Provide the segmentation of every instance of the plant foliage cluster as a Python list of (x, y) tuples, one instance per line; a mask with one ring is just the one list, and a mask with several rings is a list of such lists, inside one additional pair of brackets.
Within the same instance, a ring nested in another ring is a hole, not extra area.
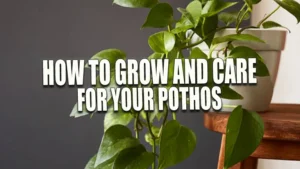
[[(268, 20), (270, 16), (276, 12), (279, 8), (283, 8), (294, 16), (300, 23), (300, 6), (295, 0), (274, 0), (279, 5), (274, 11), (267, 15), (255, 26), (240, 27), (243, 21), (248, 20), (254, 5), (258, 4), (261, 0), (244, 0), (244, 4), (239, 11), (224, 12), (224, 10), (238, 4), (235, 2), (226, 2), (223, 0), (196, 0), (192, 1), (184, 8), (176, 9), (182, 14), (178, 20), (174, 18), (174, 10), (170, 4), (160, 2), (157, 0), (114, 0), (114, 4), (125, 7), (132, 8), (149, 8), (149, 13), (146, 20), (141, 28), (160, 28), (160, 31), (150, 36), (147, 42), (154, 53), (148, 59), (169, 59), (170, 63), (169, 69), (169, 84), (161, 87), (169, 88), (172, 84), (172, 65), (175, 59), (186, 58), (182, 52), (184, 50), (189, 49), (190, 53), (187, 58), (194, 59), (200, 58), (208, 60), (211, 64), (214, 58), (211, 55), (212, 51), (221, 43), (226, 43), (226, 47), (218, 52), (223, 52), (225, 62), (227, 58), (244, 58), (253, 57), (257, 58), (257, 76), (268, 76), (269, 72), (261, 56), (252, 49), (245, 46), (234, 46), (232, 42), (237, 41), (242, 41), (260, 43), (264, 43), (264, 41), (252, 35), (243, 33), (246, 29), (282, 27), (279, 23)], [(89, 161), (84, 169), (146, 169), (152, 167), (152, 169), (164, 169), (175, 165), (181, 162), (190, 156), (196, 148), (196, 136), (192, 130), (180, 124), (176, 119), (176, 112), (170, 112), (167, 108), (162, 112), (157, 111), (151, 112), (137, 112), (133, 110), (129, 112), (124, 112), (120, 109), (117, 113), (111, 109), (106, 113), (104, 123), (105, 132), (98, 151)], [(232, 112), (228, 121), (226, 137), (226, 147), (224, 168), (226, 169), (243, 160), (249, 156), (258, 146), (263, 136), (264, 130), (263, 122), (258, 114), (244, 109), (238, 105)], [(126, 59), (126, 53), (117, 49), (107, 49), (98, 53), (91, 58), (100, 60), (107, 59), (113, 65), (117, 59)], [(229, 85), (222, 85), (222, 98), (231, 99), (243, 99), (242, 95), (231, 89)], [(218, 37), (215, 36), (216, 33), (230, 27), (236, 29), (236, 33), (229, 35)], [(76, 112), (76, 104), (71, 114), (72, 117), (79, 117), (90, 114), (87, 112)], [(196, 45), (204, 43), (209, 47), (211, 52), (207, 55)], [(144, 145), (139, 140), (143, 139), (152, 146), (152, 151), (147, 150)], [(191, 38), (196, 34), (202, 39), (195, 43), (190, 43)], [(133, 121), (135, 134), (133, 136), (131, 130), (126, 126)], [(113, 77), (111, 83), (107, 88), (116, 87)], [(207, 86), (214, 86), (213, 82), (209, 81)], [(150, 84), (146, 87), (156, 88), (157, 86)], [(145, 135), (141, 135), (142, 130), (148, 131)], [(107, 103), (111, 106), (111, 98)], [(167, 117), (172, 115), (172, 121)], [(212, 76), (210, 70), (209, 77)], [(103, 87), (99, 85), (95, 87)]]

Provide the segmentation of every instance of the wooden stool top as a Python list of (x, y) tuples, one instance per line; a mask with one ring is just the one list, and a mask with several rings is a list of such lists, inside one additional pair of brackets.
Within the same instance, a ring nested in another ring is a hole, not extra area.
[[(265, 128), (264, 139), (275, 140), (298, 141), (300, 142), (300, 105), (292, 104), (272, 104), (269, 111), (259, 113), (264, 121)], [(209, 129), (213, 131), (225, 134), (226, 130), (227, 121), (230, 113), (223, 113), (221, 112), (217, 113), (213, 112), (204, 113), (204, 126)]]

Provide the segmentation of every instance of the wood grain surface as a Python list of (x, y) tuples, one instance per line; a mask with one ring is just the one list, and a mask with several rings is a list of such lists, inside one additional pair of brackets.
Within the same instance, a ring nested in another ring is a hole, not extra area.
[[(259, 113), (264, 121), (265, 128), (264, 139), (277, 140), (300, 141), (300, 105), (290, 104), (272, 104), (269, 111)], [(204, 126), (209, 129), (213, 131), (225, 134), (227, 122), (230, 113), (226, 113), (218, 112), (220, 113), (213, 112), (209, 112), (204, 114)]]
[[(290, 104), (272, 104), (269, 111), (263, 112), (258, 112), (264, 121), (265, 129), (264, 137), (262, 141), (259, 146), (252, 155), (243, 161), (230, 168), (231, 169), (257, 169), (257, 162), (259, 158), (264, 159), (294, 160), (300, 160), (300, 105)], [(218, 169), (223, 169), (224, 162), (225, 148), (225, 144), (226, 136), (225, 136), (227, 121), (230, 113), (214, 112), (204, 113), (204, 126), (212, 131), (222, 133), (222, 138), (219, 158)]]

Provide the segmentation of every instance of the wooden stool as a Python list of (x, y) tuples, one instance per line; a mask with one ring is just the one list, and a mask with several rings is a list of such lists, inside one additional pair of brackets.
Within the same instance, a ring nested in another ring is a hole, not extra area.
[[(256, 169), (258, 159), (268, 159), (291, 160), (300, 160), (300, 105), (284, 104), (272, 104), (269, 111), (261, 113), (259, 113), (263, 119), (265, 127), (265, 131), (263, 139), (261, 143), (254, 153), (248, 158), (242, 162), (230, 168), (233, 169)], [(223, 134), (222, 139), (220, 152), (218, 165), (218, 169), (223, 169), (224, 160), (225, 136), (227, 121), (230, 113), (218, 113), (210, 112), (208, 113), (204, 113), (204, 126), (209, 129), (216, 132)]]

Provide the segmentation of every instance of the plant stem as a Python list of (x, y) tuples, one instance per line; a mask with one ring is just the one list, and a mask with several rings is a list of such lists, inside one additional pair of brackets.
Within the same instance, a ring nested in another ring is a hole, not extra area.
[(172, 28), (172, 25), (170, 23), (167, 27), (169, 32), (171, 32)]
[(168, 114), (168, 109), (164, 117), (163, 122), (160, 129), (158, 136), (159, 137), (160, 137), (164, 126), (167, 120)]
[[(154, 134), (153, 133), (150, 121), (149, 113), (146, 112), (146, 118), (148, 126), (148, 129), (153, 141), (153, 144), (152, 149), (154, 154), (156, 154), (156, 143), (155, 145), (156, 138)], [(152, 165), (152, 169), (155, 169), (156, 167), (156, 157)]]
[[(153, 153), (156, 155), (156, 144), (154, 139), (153, 143), (152, 148)], [(153, 163), (152, 164), (152, 169), (155, 169), (156, 167), (156, 157), (153, 159), (155, 159)]]
[(247, 4), (244, 4), (238, 13), (236, 20), (236, 24), (237, 23), (239, 22), (239, 18), (242, 12), (247, 6)]
[(198, 45), (202, 43), (206, 40), (208, 39), (206, 38), (203, 39), (193, 44), (188, 45), (182, 48), (182, 49), (186, 49), (191, 48)]
[(139, 114), (138, 112), (135, 118), (134, 126), (135, 128), (134, 127), (136, 138), (139, 139), (139, 126), (138, 128), (139, 122)]
[(243, 19), (246, 15), (248, 12), (248, 10), (246, 10), (243, 14), (240, 19), (237, 23), (236, 30), (237, 33), (239, 33), (239, 31), (240, 25), (243, 20)]
[(185, 42), (189, 42), (195, 33), (194, 30), (185, 41)]
[(227, 45), (224, 50), (224, 53), (223, 53), (227, 59), (228, 53), (228, 49), (232, 42), (233, 41), (231, 41), (227, 43)]
[(226, 27), (222, 27), (215, 29), (217, 30), (212, 31), (209, 33), (208, 34), (206, 37), (197, 42), (193, 44), (191, 44), (187, 46), (180, 48), (183, 49), (191, 48), (198, 45), (202, 43), (206, 40), (209, 38), (207, 37), (209, 37), (215, 33), (219, 31), (230, 27), (228, 26), (224, 26)]
[(174, 120), (176, 120), (176, 112), (172, 112), (173, 121)]
[(155, 135), (153, 133), (150, 120), (149, 113), (146, 112), (146, 118), (149, 131), (149, 132), (153, 139), (154, 138), (155, 140)]
[(251, 28), (259, 28), (255, 26), (248, 26), (246, 27), (245, 27), (241, 29), (240, 29), (238, 33), (241, 33), (245, 30)]
[(257, 26), (259, 28), (263, 23), (265, 21), (275, 13), (280, 7), (279, 5), (276, 9), (275, 9), (268, 15), (259, 22)]

